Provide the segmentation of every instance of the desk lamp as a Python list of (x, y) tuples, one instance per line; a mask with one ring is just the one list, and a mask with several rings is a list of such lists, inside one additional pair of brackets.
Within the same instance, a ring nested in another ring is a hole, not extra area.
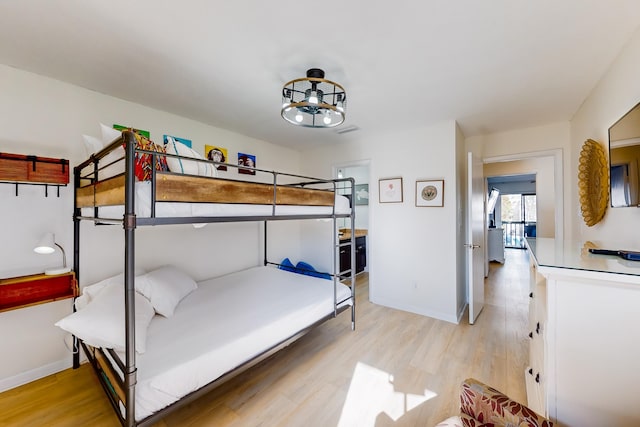
[(34, 249), (34, 252), (41, 254), (51, 254), (55, 252), (56, 245), (61, 251), (63, 256), (63, 267), (59, 268), (49, 269), (45, 270), (45, 275), (56, 275), (66, 273), (70, 271), (70, 268), (67, 267), (66, 260), (66, 255), (63, 247), (55, 242), (54, 235), (53, 233), (46, 233), (40, 240), (37, 245)]

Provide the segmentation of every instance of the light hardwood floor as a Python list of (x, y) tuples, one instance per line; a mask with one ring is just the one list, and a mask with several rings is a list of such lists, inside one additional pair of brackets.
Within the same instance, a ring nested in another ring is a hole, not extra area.
[[(491, 262), (490, 275), (485, 282), (486, 304), (475, 325), (469, 326), (466, 318), (458, 325), (371, 304), (368, 300), (368, 279), (365, 273), (358, 281), (357, 329), (351, 332), (349, 316), (346, 312), (315, 329), (292, 345), (193, 403), (166, 417), (156, 427), (193, 426), (341, 426), (347, 427), (432, 426), (458, 412), (458, 393), (460, 381), (468, 377), (474, 377), (497, 388), (516, 400), (526, 404), (524, 372), (527, 357), (528, 263), (526, 251), (508, 250), (505, 266)], [(83, 365), (80, 369), (65, 371), (0, 394), (0, 426), (120, 426), (90, 367)]]

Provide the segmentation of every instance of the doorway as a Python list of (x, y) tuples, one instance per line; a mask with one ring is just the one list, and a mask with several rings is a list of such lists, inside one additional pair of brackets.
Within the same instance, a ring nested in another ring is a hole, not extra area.
[[(367, 160), (335, 165), (333, 168), (333, 174), (334, 178), (354, 178), (355, 182), (355, 187), (351, 205), (355, 211), (356, 247), (356, 263), (355, 270), (357, 274), (369, 271), (369, 252), (370, 248), (369, 225), (369, 210), (370, 162)], [(340, 231), (351, 229), (351, 218), (343, 218), (338, 220), (338, 227)], [(347, 262), (350, 258), (350, 254), (342, 253), (343, 249), (341, 249), (340, 257), (341, 271), (345, 270), (342, 264)], [(338, 193), (351, 193), (350, 190), (338, 188)]]
[(511, 175), (535, 174), (536, 189), (530, 193), (536, 193), (536, 236), (554, 238), (561, 241), (564, 239), (564, 201), (563, 156), (561, 149), (550, 150), (492, 157), (483, 159), (484, 165), (485, 177)]
[[(535, 237), (537, 230), (537, 211), (536, 174), (516, 174), (514, 175), (488, 176), (487, 181), (488, 188), (499, 194), (495, 207), (492, 212), (487, 212), (488, 219), (489, 234), (499, 233), (502, 237), (502, 244), (504, 248), (511, 248), (526, 249), (524, 237)], [(496, 244), (495, 239), (489, 239), (488, 245)]]

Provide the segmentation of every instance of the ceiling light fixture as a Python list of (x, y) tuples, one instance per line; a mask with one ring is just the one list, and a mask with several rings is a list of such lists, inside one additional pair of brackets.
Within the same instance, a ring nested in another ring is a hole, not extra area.
[(329, 80), (324, 79), (325, 72), (317, 67), (307, 70), (306, 77), (293, 80), (285, 84), (282, 90), (282, 103), (281, 116), (290, 123), (300, 126), (319, 128), (329, 128), (337, 126), (343, 123), (345, 119), (346, 103), (346, 92), (342, 86)]

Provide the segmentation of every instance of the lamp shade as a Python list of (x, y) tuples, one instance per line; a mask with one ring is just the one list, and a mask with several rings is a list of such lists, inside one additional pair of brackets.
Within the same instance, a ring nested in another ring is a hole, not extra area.
[(55, 241), (53, 233), (45, 233), (41, 239), (38, 242), (35, 248), (34, 247), (34, 252), (41, 254), (52, 254), (55, 250)]

